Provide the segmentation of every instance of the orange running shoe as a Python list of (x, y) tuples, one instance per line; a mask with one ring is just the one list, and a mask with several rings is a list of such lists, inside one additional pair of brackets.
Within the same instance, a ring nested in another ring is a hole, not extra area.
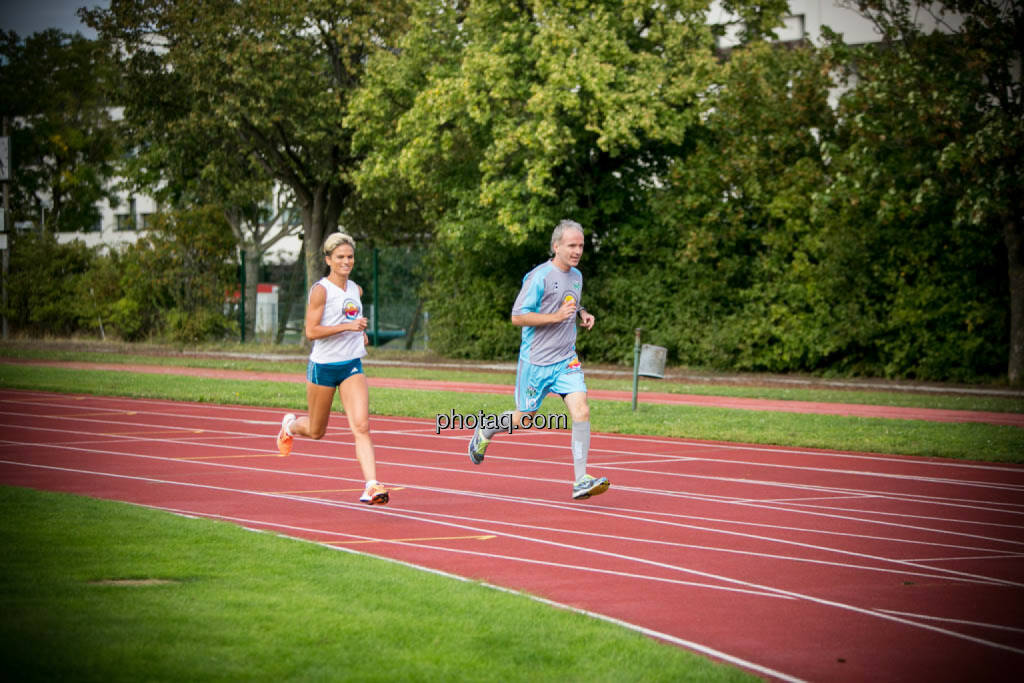
[(290, 413), (285, 415), (282, 421), (282, 426), (277, 437), (277, 445), (281, 456), (286, 456), (290, 454), (293, 446), (293, 436), (288, 433), (287, 427), (297, 419), (295, 415)]
[(389, 493), (385, 487), (378, 482), (368, 482), (359, 501), (371, 505), (377, 504), (382, 505), (389, 503)]

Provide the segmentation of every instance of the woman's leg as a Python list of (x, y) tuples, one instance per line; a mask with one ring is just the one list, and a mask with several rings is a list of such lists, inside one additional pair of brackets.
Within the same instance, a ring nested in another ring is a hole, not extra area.
[(320, 439), (325, 434), (335, 393), (335, 387), (318, 385), (307, 381), (307, 393), (308, 415), (295, 419), (288, 428), (292, 435), (299, 435), (314, 439)]
[(359, 373), (349, 377), (340, 386), (341, 401), (355, 442), (355, 453), (366, 482), (376, 481), (375, 456), (369, 429), (369, 406), (368, 387), (365, 374)]

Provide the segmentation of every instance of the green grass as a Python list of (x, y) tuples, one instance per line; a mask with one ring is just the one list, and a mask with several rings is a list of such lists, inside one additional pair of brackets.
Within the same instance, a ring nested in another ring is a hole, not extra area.
[[(709, 407), (642, 404), (633, 413), (630, 402), (591, 400), (591, 421), (595, 431), (764, 444), (1001, 462), (1024, 462), (1024, 429), (976, 423), (952, 423), (740, 410)], [(156, 398), (285, 408), (300, 411), (306, 408), (301, 371), (294, 374), (296, 382), (275, 382), (194, 377), (0, 364), (1, 387), (144, 398)], [(510, 408), (511, 396), (376, 388), (371, 391), (371, 410), (373, 414), (416, 417), (434, 419), (438, 413), (477, 413), (499, 413)], [(563, 404), (551, 398), (543, 404), (543, 411), (560, 412)], [(367, 368), (370, 375), (379, 375), (378, 368)]]
[[(253, 533), (231, 524), (183, 517), (125, 504), (0, 486), (0, 601), (0, 659), (5, 680), (32, 681), (284, 681), (387, 680), (574, 681), (754, 681), (742, 672), (601, 621), (478, 584), (453, 580), (393, 563), (265, 533)], [(141, 586), (106, 582), (127, 580), (161, 580)]]
[[(36, 343), (29, 345), (12, 342), (0, 345), (0, 358), (171, 366), (259, 372), (277, 372), (293, 374), (301, 378), (305, 371), (307, 353), (298, 347), (283, 350), (279, 347), (232, 347), (231, 355), (211, 351), (212, 356), (184, 355), (166, 347), (139, 345), (110, 345), (108, 351), (76, 350)], [(640, 378), (639, 392), (653, 392), (860, 404), (1006, 412), (1024, 412), (1024, 398), (977, 395), (956, 395), (952, 387), (949, 394), (827, 388), (794, 388), (775, 386), (739, 386), (718, 382), (700, 383)], [(468, 364), (466, 369), (380, 365), (374, 361), (408, 361), (422, 364), (459, 363), (414, 352), (396, 352), (374, 349), (364, 362), (374, 376), (383, 377), (514, 385), (515, 371), (481, 371)], [(603, 377), (596, 371), (587, 376), (587, 388), (633, 392), (630, 368), (617, 368), (627, 375), (620, 378)]]

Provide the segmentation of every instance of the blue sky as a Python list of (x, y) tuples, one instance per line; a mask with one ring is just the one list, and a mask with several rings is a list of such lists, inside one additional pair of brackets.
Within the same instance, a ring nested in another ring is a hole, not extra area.
[(57, 28), (68, 33), (79, 32), (89, 38), (96, 38), (95, 32), (83, 25), (76, 15), (76, 10), (81, 7), (109, 7), (109, 0), (0, 0), (0, 28), (15, 31), (22, 38), (47, 28)]

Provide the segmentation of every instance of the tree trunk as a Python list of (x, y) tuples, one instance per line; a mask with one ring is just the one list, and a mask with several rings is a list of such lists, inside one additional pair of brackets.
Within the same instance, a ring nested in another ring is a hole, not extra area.
[(1009, 384), (1013, 386), (1020, 386), (1024, 381), (1024, 230), (1018, 220), (1011, 219), (1007, 221), (1004, 227), (1004, 239), (1007, 250), (1010, 305), (1010, 333), (1007, 376)]
[(255, 341), (256, 317), (258, 298), (258, 290), (260, 263), (260, 254), (256, 247), (250, 244), (242, 245), (245, 255), (245, 308), (244, 312), (245, 320), (245, 340), (250, 341)]
[(306, 290), (322, 277), (326, 266), (322, 246), (327, 235), (336, 230), (344, 201), (350, 190), (346, 187), (323, 184), (314, 191), (311, 196), (298, 194), (304, 229), (303, 246), (306, 269)]

